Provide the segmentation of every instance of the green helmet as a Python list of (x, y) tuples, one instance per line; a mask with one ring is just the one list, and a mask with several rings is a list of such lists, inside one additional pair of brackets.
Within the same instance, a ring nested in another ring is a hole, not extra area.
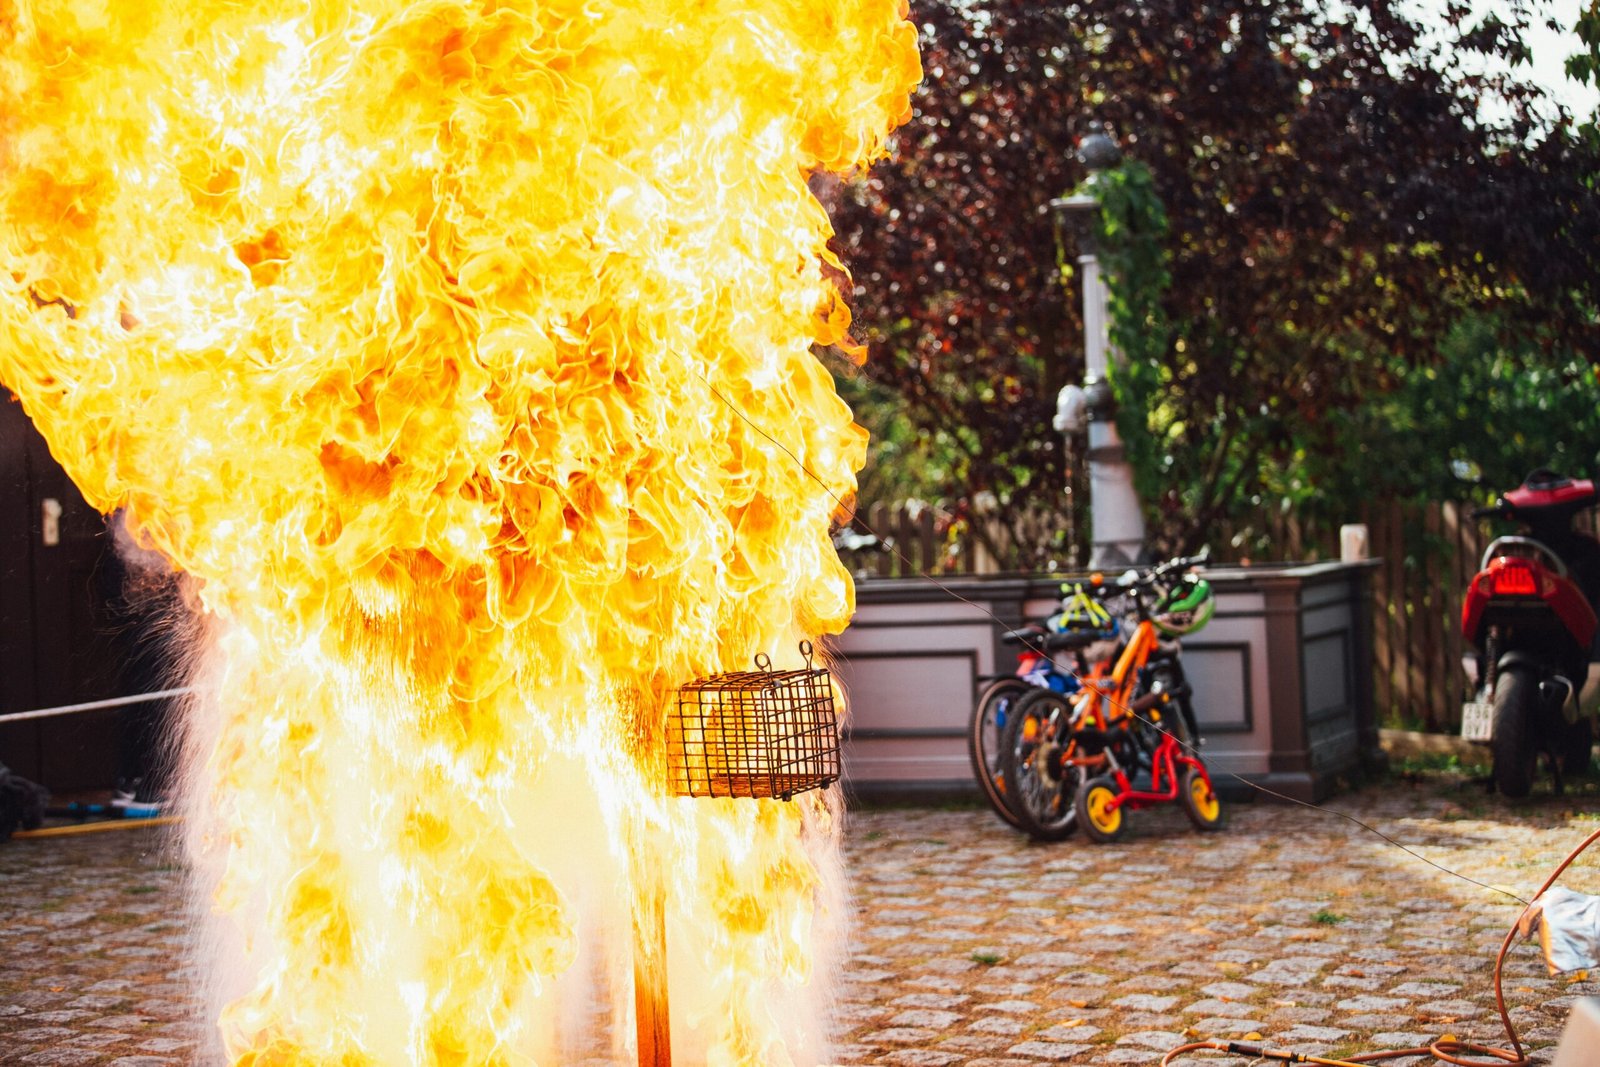
[(1159, 601), (1152, 613), (1152, 623), (1159, 633), (1168, 638), (1180, 637), (1199, 631), (1210, 619), (1216, 606), (1212, 588), (1205, 579), (1194, 575), (1185, 575), (1176, 582)]

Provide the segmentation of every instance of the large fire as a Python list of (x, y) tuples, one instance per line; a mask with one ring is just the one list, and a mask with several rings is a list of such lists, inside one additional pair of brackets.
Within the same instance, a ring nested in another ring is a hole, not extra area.
[(848, 322), (808, 175), (866, 164), (905, 114), (919, 67), (902, 0), (250, 0), (0, 0), (0, 379), (15, 392), (91, 502), (126, 510), (137, 532), (191, 577), (208, 623), (195, 671), (207, 695), (191, 709), (190, 841), (215, 923), (220, 1042), (235, 1065), (523, 1064), (569, 1062), (596, 1032), (624, 1059), (632, 1042), (631, 925), (639, 899), (665, 899), (676, 1053), (688, 1063), (783, 1064), (823, 1054), (825, 932), (842, 922), (833, 814), (825, 801), (681, 800), (663, 797), (659, 741), (672, 687), (767, 652), (793, 665), (798, 639), (843, 628), (854, 596), (826, 534), (863, 458), (863, 438), (810, 346), (845, 342)]

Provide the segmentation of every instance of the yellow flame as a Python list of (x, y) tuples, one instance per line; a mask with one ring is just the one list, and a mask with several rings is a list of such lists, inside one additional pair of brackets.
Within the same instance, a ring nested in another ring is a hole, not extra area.
[(552, 2), (330, 0), (0, 0), (0, 379), (13, 389), (89, 500), (105, 511), (126, 507), (139, 534), (191, 575), (210, 622), (205, 677), (214, 695), (193, 708), (195, 857), (213, 876), (226, 1055), (237, 1065), (560, 1063), (588, 1027), (627, 1053), (629, 998), (614, 993), (595, 1014), (586, 990), (627, 976), (628, 918), (640, 888), (665, 880), (676, 1050), (691, 1063), (790, 1063), (821, 1054), (818, 928), (838, 924), (835, 824), (822, 802), (664, 800), (658, 768), (663, 709), (674, 685), (843, 628), (854, 594), (826, 536), (836, 497), (852, 492), (864, 440), (809, 346), (847, 341), (848, 313), (829, 280), (828, 220), (806, 185), (812, 171), (845, 171), (879, 154), (919, 75), (913, 31), (898, 0), (559, 0)]

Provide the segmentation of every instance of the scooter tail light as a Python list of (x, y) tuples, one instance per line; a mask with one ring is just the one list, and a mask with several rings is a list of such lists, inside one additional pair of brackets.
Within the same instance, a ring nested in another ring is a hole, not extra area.
[(1525, 563), (1507, 560), (1493, 574), (1494, 591), (1496, 595), (1539, 595), (1539, 583), (1532, 567)]

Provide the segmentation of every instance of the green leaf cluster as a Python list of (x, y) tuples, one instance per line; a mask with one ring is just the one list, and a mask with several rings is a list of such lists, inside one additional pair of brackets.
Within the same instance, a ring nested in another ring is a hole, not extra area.
[(1096, 244), (1108, 293), (1109, 339), (1114, 350), (1109, 377), (1117, 402), (1117, 427), (1135, 473), (1137, 490), (1143, 500), (1157, 500), (1162, 473), (1158, 431), (1153, 433), (1150, 420), (1163, 418), (1162, 394), (1172, 381), (1165, 367), (1172, 334), (1163, 299), (1171, 283), (1167, 248), (1168, 220), (1150, 168), (1141, 161), (1126, 158), (1117, 166), (1095, 175), (1085, 185), (1099, 203), (1099, 223)]

